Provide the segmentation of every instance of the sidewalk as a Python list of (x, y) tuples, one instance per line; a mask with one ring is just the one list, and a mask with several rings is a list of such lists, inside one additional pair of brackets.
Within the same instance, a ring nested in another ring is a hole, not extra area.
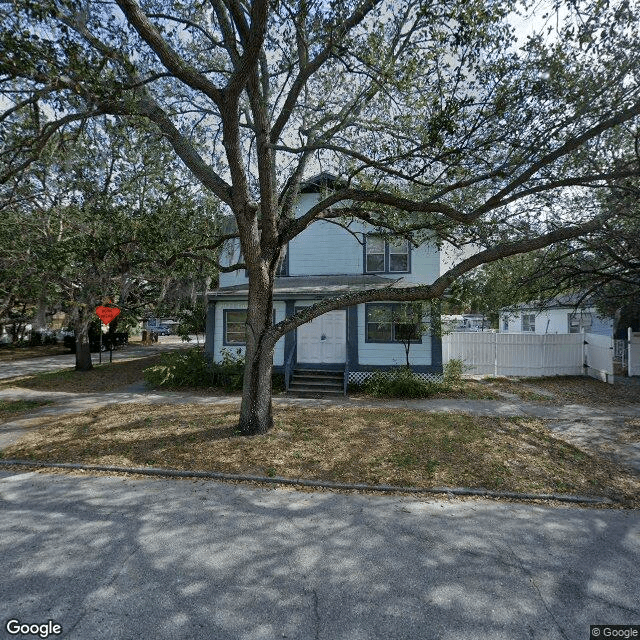
[[(393, 401), (343, 398), (321, 399), (297, 398), (278, 394), (274, 399), (274, 406), (348, 406), (356, 408), (395, 408), (428, 412), (464, 413), (481, 416), (522, 417), (539, 418), (561, 438), (584, 449), (615, 459), (628, 468), (640, 473), (640, 441), (629, 437), (628, 419), (640, 418), (640, 405), (595, 407), (576, 404), (555, 406), (512, 399), (504, 400), (462, 400), (448, 399)], [(22, 418), (0, 425), (0, 449), (18, 439), (25, 430), (43, 423), (43, 418), (88, 411), (112, 404), (138, 403), (149, 404), (234, 404), (239, 406), (240, 395), (207, 396), (175, 392), (144, 391), (142, 385), (134, 385), (129, 391), (97, 394), (34, 391), (15, 387), (0, 391), (0, 399), (46, 399), (56, 403), (38, 410)]]
[[(75, 354), (69, 353), (67, 354), (37, 358), (0, 362), (0, 379), (3, 379), (75, 367)], [(165, 336), (159, 338), (159, 342), (149, 346), (143, 346), (139, 343), (127, 345), (112, 352), (113, 361), (120, 361), (134, 358), (151, 356), (160, 353), (188, 347), (195, 345), (195, 340), (190, 343), (185, 343), (177, 336)], [(100, 360), (100, 353), (92, 353), (92, 364), (97, 365)], [(109, 362), (109, 351), (102, 352), (102, 363)]]

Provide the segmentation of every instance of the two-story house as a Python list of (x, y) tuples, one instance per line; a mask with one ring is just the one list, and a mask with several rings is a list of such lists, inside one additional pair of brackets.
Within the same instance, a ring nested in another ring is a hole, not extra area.
[[(298, 309), (326, 298), (365, 288), (412, 285), (433, 282), (439, 275), (440, 263), (439, 252), (436, 244), (425, 244), (415, 248), (405, 239), (387, 241), (364, 223), (351, 224), (348, 230), (329, 221), (317, 221), (290, 242), (279, 269), (274, 292), (274, 321), (278, 322), (291, 315)], [(402, 333), (398, 310), (401, 303), (372, 302), (326, 313), (280, 338), (274, 353), (274, 370), (285, 372), (286, 380), (294, 370), (323, 370), (349, 373), (344, 381), (361, 381), (370, 372), (404, 365), (406, 361)], [(223, 349), (234, 351), (244, 348), (248, 282), (245, 271), (220, 274), (219, 288), (208, 293), (206, 352), (216, 361), (221, 361)], [(415, 337), (410, 347), (409, 358), (413, 371), (427, 375), (440, 374), (442, 370), (442, 352), (438, 318), (424, 318), (422, 330), (429, 324), (429, 330)], [(297, 205), (296, 215), (302, 215), (320, 199), (320, 192), (329, 177), (323, 174), (304, 183)], [(239, 246), (237, 242), (225, 248), (229, 264), (239, 260)]]

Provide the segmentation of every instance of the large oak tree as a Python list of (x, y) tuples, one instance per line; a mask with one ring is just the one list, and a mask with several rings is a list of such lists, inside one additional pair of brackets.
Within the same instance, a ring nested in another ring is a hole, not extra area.
[(0, 261), (0, 311), (19, 306), (26, 321), (42, 328), (46, 311), (64, 310), (75, 333), (76, 370), (92, 369), (89, 340), (89, 325), (97, 319), (94, 309), (110, 300), (131, 317), (145, 315), (159, 305), (167, 306), (168, 299), (187, 284), (210, 282), (218, 273), (211, 261), (193, 260), (183, 256), (217, 235), (219, 221), (217, 199), (194, 189), (172, 152), (154, 129), (143, 123), (135, 130), (127, 129), (117, 117), (103, 116), (55, 133), (28, 169), (9, 178), (0, 188), (0, 211), (3, 219), (0, 236), (4, 249)]
[[(637, 1), (559, 0), (538, 20), (539, 32), (518, 43), (510, 25), (517, 3), (503, 0), (137, 0), (13, 0), (0, 8), (0, 71), (9, 120), (28, 110), (46, 111), (46, 122), (20, 146), (4, 151), (5, 173), (24, 170), (57, 128), (106, 113), (153, 122), (200, 185), (217, 196), (234, 218), (236, 230), (208, 245), (207, 252), (229, 239), (238, 238), (245, 262), (225, 268), (246, 268), (249, 274), (246, 367), (239, 429), (247, 434), (267, 431), (272, 424), (270, 378), (274, 345), (283, 334), (325, 312), (372, 300), (437, 300), (456, 278), (481, 264), (542, 247), (599, 228), (602, 214), (589, 198), (589, 189), (606, 189), (609, 180), (638, 174), (638, 161), (626, 161), (616, 153), (618, 141), (635, 136), (640, 109)], [(476, 241), (489, 248), (453, 267), (432, 283), (413, 287), (361, 291), (325, 300), (273, 325), (272, 297), (276, 267), (286, 244), (318, 219), (345, 222), (355, 218), (416, 243), (426, 240)], [(322, 169), (339, 175), (342, 183), (299, 218), (293, 211), (302, 180)]]

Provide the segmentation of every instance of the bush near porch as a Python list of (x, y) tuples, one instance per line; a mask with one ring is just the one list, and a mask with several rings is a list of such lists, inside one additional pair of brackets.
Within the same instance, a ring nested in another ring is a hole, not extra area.
[[(221, 362), (209, 362), (202, 349), (198, 347), (185, 351), (162, 354), (160, 363), (143, 371), (145, 382), (149, 385), (171, 389), (198, 388), (217, 388), (229, 392), (241, 391), (243, 386), (244, 366), (244, 358), (239, 351), (235, 353), (229, 350), (222, 350), (223, 358)], [(284, 387), (283, 375), (275, 374), (272, 382), (274, 390), (279, 390)]]

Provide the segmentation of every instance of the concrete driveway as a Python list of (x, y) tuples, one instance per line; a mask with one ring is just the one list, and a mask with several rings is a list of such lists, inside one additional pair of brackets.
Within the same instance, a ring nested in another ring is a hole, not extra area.
[(86, 477), (1, 471), (0, 580), (0, 638), (11, 638), (3, 627), (10, 618), (31, 623), (58, 622), (66, 640), (132, 639), (183, 640), (271, 639), (328, 640), (418, 639), (464, 640), (587, 640), (590, 624), (640, 624), (640, 512), (634, 511), (553, 508), (481, 501), (423, 502), (411, 499), (262, 489), (197, 481), (137, 480), (113, 477)]

